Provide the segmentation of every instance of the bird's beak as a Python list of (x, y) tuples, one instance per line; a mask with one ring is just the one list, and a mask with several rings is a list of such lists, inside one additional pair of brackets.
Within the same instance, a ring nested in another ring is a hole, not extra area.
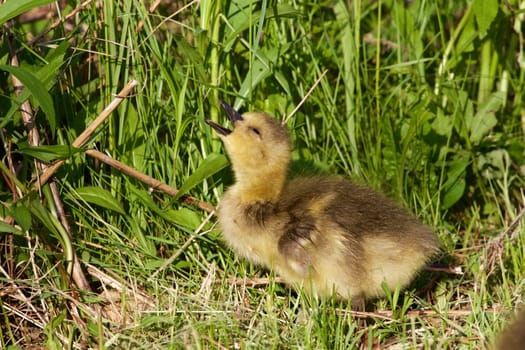
[(220, 104), (221, 106), (226, 112), (228, 116), (228, 117), (234, 126), (237, 121), (242, 121), (243, 119), (240, 113), (238, 112), (232, 107), (227, 104), (222, 100), (220, 100)]
[[(222, 108), (227, 112), (228, 117), (234, 126), (237, 121), (242, 121), (243, 119), (240, 113), (238, 112), (232, 107), (227, 104), (222, 100), (220, 100), (220, 104)], [(219, 135), (226, 136), (230, 134), (232, 130), (225, 128), (211, 120), (207, 119), (205, 122), (213, 128)]]
[(213, 128), (218, 134), (222, 136), (226, 136), (230, 134), (231, 132), (232, 131), (226, 128), (225, 128), (209, 119), (206, 119), (205, 122)]

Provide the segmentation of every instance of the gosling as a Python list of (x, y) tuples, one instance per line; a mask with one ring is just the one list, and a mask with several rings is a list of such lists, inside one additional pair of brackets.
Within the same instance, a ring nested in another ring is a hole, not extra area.
[(299, 285), (319, 296), (335, 296), (341, 299), (351, 298), (352, 305), (364, 305), (365, 299), (384, 296), (384, 286), (392, 291), (406, 286), (425, 263), (439, 248), (438, 239), (432, 230), (422, 224), (412, 215), (392, 201), (370, 189), (339, 178), (324, 176), (288, 179), (291, 148), (287, 129), (266, 113), (251, 112), (241, 115), (221, 100), (222, 106), (234, 127), (232, 131), (210, 120), (205, 120), (217, 133), (223, 142), (232, 164), (236, 181), (225, 193), (218, 207), (218, 217), (225, 241), (240, 257), (273, 270), (288, 284)]
[(525, 308), (518, 313), (515, 320), (508, 324), (500, 336), (497, 342), (493, 348), (493, 350), (523, 350), (525, 347)]

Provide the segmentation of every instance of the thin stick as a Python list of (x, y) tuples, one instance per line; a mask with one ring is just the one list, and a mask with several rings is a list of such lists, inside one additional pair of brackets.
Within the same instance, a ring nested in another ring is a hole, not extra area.
[(525, 206), (524, 206), (515, 218), (506, 229), (497, 236), (493, 241), (500, 242), (504, 240), (505, 236), (509, 236), (510, 240), (511, 239), (513, 238), (513, 234), (515, 231), (515, 227), (518, 225), (522, 218), (525, 214)]
[[(451, 310), (446, 312), (446, 314), (443, 312), (432, 310), (410, 310), (405, 314), (410, 317), (433, 318), (438, 317), (442, 318), (447, 317), (464, 317), (472, 315), (476, 311), (472, 310)], [(336, 313), (343, 314), (343, 315), (350, 314), (356, 318), (375, 318), (392, 321), (394, 316), (393, 312), (388, 310), (375, 312), (365, 312), (352, 310), (340, 309), (336, 309)], [(500, 312), (498, 308), (490, 308), (483, 310), (483, 312), (490, 313), (496, 313)]]
[[(134, 80), (129, 82), (113, 100), (100, 114), (73, 142), (71, 146), (78, 148), (82, 147), (92, 134), (108, 117), (120, 104), (127, 96), (133, 88), (138, 85), (138, 81)], [(59, 160), (44, 170), (36, 184), (36, 187), (39, 188), (49, 180), (49, 179), (64, 162), (64, 160)]]
[(195, 231), (193, 235), (169, 258), (152, 274), (151, 279), (155, 278), (156, 276), (176, 259), (193, 241), (197, 236), (202, 236), (208, 233), (209, 231), (200, 232), (206, 223), (210, 220), (214, 213), (215, 212), (211, 212), (199, 226)]
[(491, 274), (494, 270), (497, 261), (501, 259), (504, 253), (503, 243), (507, 235), (511, 241), (514, 239), (518, 224), (521, 220), (525, 214), (525, 205), (520, 211), (514, 220), (510, 223), (508, 227), (490, 242), (487, 248), (487, 268), (488, 274)]
[(60, 25), (68, 21), (75, 16), (88, 5), (93, 1), (91, 0), (87, 0), (74, 9), (68, 14), (65, 17), (57, 19), (54, 23), (49, 26), (43, 31), (32, 39), (25, 45), (18, 49), (17, 54), (26, 48), (32, 46), (32, 44), (39, 40), (52, 30), (53, 30)]
[(463, 272), (461, 266), (457, 265), (449, 264), (451, 265), (445, 264), (447, 265), (437, 264), (431, 264), (426, 266), (425, 266), (424, 270), (428, 271), (437, 272), (443, 272), (451, 274), (459, 275), (463, 275)]
[(122, 277), (117, 274), (110, 271), (106, 273), (90, 263), (86, 263), (88, 273), (92, 276), (96, 278), (104, 284), (109, 286), (119, 292), (125, 292), (130, 295), (133, 295), (134, 298), (145, 304), (150, 306), (154, 306), (154, 301), (150, 295), (143, 291), (138, 290), (128, 283), (122, 279)]
[[(78, 288), (85, 290), (91, 290), (88, 282), (81, 268), (76, 252), (72, 247), (72, 237), (59, 194), (54, 182), (52, 182), (50, 188), (54, 204), (57, 211), (56, 215), (63, 227), (67, 237), (64, 237), (63, 250), (65, 256), (69, 257), (73, 261), (67, 262), (67, 270), (71, 273), (73, 280)], [(35, 123), (35, 116), (29, 99), (26, 99), (21, 106), (21, 112), (23, 121), (28, 133), (28, 143), (32, 146), (36, 147), (40, 146), (40, 138), (38, 130)], [(11, 75), (16, 95), (20, 94), (24, 87), (21, 81), (15, 75)], [(42, 171), (45, 173), (48, 169), (46, 164), (35, 159), (35, 170), (37, 175)], [(15, 53), (11, 60), (11, 64), (16, 67), (19, 65), (18, 59)], [(7, 41), (11, 51), (13, 51), (10, 40)], [(41, 186), (37, 187), (40, 193)], [(16, 197), (16, 191), (12, 194)]]
[(239, 286), (244, 285), (251, 287), (254, 287), (264, 285), (268, 285), (273, 282), (274, 283), (286, 284), (285, 280), (280, 277), (266, 278), (268, 277), (256, 278), (241, 278), (229, 277), (228, 279), (228, 283), (230, 284), (234, 284)]
[(133, 88), (138, 85), (138, 80), (131, 80), (121, 91), (113, 100), (87, 128), (82, 132), (72, 144), (73, 147), (80, 147), (84, 145), (87, 140), (91, 135), (107, 118), (120, 104), (127, 96)]
[(314, 83), (307, 93), (299, 103), (290, 114), (283, 119), (282, 124), (283, 125), (285, 125), (288, 121), (299, 109), (306, 100), (311, 94), (316, 87), (320, 82), (323, 77), (327, 74), (328, 70), (327, 68)]
[[(116, 160), (105, 154), (96, 150), (87, 150), (86, 154), (101, 161), (102, 162), (129, 176), (133, 177), (146, 184), (154, 189), (169, 194), (167, 195), (175, 196), (178, 194), (178, 190), (158, 180), (138, 171), (135, 169), (121, 162)], [(187, 204), (194, 205), (207, 212), (211, 213), (215, 209), (211, 205), (207, 203), (190, 196), (187, 196), (182, 199)]]

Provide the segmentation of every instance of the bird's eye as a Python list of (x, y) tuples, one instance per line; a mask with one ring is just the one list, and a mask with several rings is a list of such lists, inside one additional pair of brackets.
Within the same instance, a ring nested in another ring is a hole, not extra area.
[(256, 127), (251, 127), (250, 130), (257, 135), (260, 136), (261, 134), (259, 130), (260, 129), (254, 128)]

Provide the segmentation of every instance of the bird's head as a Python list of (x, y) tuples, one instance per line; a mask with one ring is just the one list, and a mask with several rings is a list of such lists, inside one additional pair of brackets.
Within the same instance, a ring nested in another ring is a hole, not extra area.
[(278, 186), (280, 190), (286, 176), (290, 157), (290, 144), (287, 129), (276, 120), (265, 113), (257, 112), (250, 112), (242, 115), (221, 100), (221, 105), (226, 112), (233, 126), (233, 130), (228, 129), (210, 120), (205, 120), (217, 133), (222, 140), (233, 166), (237, 181), (248, 185), (265, 184), (269, 187), (274, 183)]

